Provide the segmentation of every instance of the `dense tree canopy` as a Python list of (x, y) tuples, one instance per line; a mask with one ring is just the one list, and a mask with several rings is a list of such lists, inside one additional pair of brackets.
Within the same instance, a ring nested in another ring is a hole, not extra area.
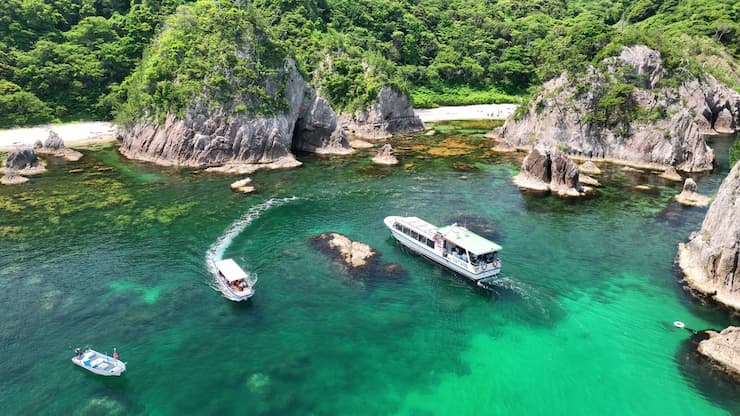
[[(737, 61), (740, 56), (740, 3), (733, 0), (534, 0), (525, 2), (513, 0), (199, 0), (215, 8), (251, 9), (274, 45), (296, 59), (302, 72), (337, 108), (350, 110), (368, 105), (382, 85), (391, 84), (411, 93), (417, 106), (511, 100), (565, 70), (578, 71), (629, 44), (643, 43), (661, 51), (667, 64), (684, 68), (698, 76), (702, 68), (740, 90)], [(120, 104), (131, 97), (121, 86), (126, 78), (141, 77), (154, 71), (178, 71), (165, 59), (136, 70), (148, 46), (161, 49), (165, 34), (152, 44), (167, 18), (179, 7), (194, 0), (6, 0), (0, 3), (0, 76), (5, 83), (0, 93), (0, 125), (26, 124), (49, 119), (110, 118), (115, 110), (134, 111)], [(240, 27), (237, 21), (224, 21), (222, 27)], [(162, 90), (158, 99), (167, 99)]]

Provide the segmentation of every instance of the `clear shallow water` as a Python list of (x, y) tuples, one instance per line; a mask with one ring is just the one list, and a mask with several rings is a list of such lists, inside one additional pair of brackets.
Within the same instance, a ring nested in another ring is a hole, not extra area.
[[(683, 319), (691, 328), (720, 328), (733, 323), (726, 312), (693, 300), (680, 287), (674, 269), (675, 246), (699, 226), (706, 210), (681, 207), (671, 200), (681, 185), (611, 166), (599, 179), (607, 185), (593, 199), (569, 200), (520, 193), (508, 180), (519, 164), (517, 159), (490, 154), (475, 124), (437, 126), (438, 136), (396, 140), (403, 166), (383, 168), (370, 165), (368, 152), (342, 158), (305, 157), (302, 169), (253, 175), (260, 192), (246, 197), (229, 191), (230, 178), (125, 161), (111, 148), (90, 151), (78, 164), (55, 163), (47, 174), (22, 187), (0, 189), (0, 405), (5, 414), (597, 414), (738, 414), (740, 409), (738, 390), (693, 364), (686, 354), (687, 332), (674, 330), (670, 322)], [(438, 224), (459, 221), (490, 235), (503, 245), (505, 277), (493, 293), (482, 292), (449, 273), (397, 247), (382, 224), (384, 215), (418, 215)], [(310, 237), (325, 231), (341, 232), (381, 250), (383, 261), (401, 264), (406, 272), (393, 277), (356, 280), (309, 244)], [(210, 288), (209, 260), (223, 252), (259, 277), (256, 296), (247, 303), (232, 304)], [(129, 367), (124, 377), (109, 380), (86, 373), (69, 362), (74, 347), (84, 345), (109, 352), (116, 346)], [(727, 170), (727, 139), (714, 142), (721, 163), (714, 174), (697, 177), (701, 193), (714, 193)], [(440, 156), (438, 145), (443, 142), (459, 154)], [(633, 184), (653, 185), (651, 193), (632, 189)], [(270, 198), (281, 201), (259, 211)]]

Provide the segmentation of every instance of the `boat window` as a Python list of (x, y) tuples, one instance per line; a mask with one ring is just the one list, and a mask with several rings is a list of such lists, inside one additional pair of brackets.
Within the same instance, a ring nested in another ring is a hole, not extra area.
[(398, 230), (402, 230), (402, 226), (398, 223), (394, 223), (394, 228)]
[(409, 234), (412, 238), (417, 239), (418, 237), (418, 233), (416, 231), (412, 230), (410, 230), (410, 234)]
[(426, 243), (428, 247), (433, 248), (435, 247), (435, 244), (433, 240), (429, 239), (428, 239)]
[(407, 227), (403, 226), (402, 227), (401, 231), (405, 234), (409, 234), (409, 229)]

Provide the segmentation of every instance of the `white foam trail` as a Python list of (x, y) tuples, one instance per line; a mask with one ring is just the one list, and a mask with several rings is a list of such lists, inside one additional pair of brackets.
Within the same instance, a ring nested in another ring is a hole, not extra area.
[[(217, 261), (221, 260), (225, 251), (230, 245), (236, 236), (237, 236), (249, 225), (263, 213), (272, 207), (279, 206), (291, 201), (299, 199), (296, 197), (278, 199), (273, 198), (252, 207), (236, 221), (230, 225), (218, 239), (208, 249), (205, 256), (206, 265), (209, 271), (214, 275), (217, 271), (215, 264)], [(251, 278), (255, 277), (247, 271)]]

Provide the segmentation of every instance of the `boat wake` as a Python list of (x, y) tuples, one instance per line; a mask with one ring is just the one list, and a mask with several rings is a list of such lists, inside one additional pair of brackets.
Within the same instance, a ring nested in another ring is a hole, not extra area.
[[(263, 213), (271, 208), (283, 205), (291, 201), (298, 200), (297, 196), (279, 199), (273, 198), (252, 207), (236, 221), (230, 225), (218, 239), (210, 246), (205, 255), (206, 266), (212, 275), (217, 274), (216, 262), (223, 259), (223, 255), (225, 251), (239, 234), (256, 219), (260, 217)], [(250, 280), (255, 281), (257, 276), (247, 270), (246, 272)], [(218, 286), (213, 288), (218, 290)]]
[(546, 297), (544, 293), (536, 288), (519, 281), (513, 279), (507, 276), (504, 276), (488, 282), (482, 287), (489, 291), (499, 293), (502, 291), (508, 292), (522, 299), (528, 307), (538, 312), (543, 317), (549, 319), (550, 315), (549, 309), (543, 301)]

